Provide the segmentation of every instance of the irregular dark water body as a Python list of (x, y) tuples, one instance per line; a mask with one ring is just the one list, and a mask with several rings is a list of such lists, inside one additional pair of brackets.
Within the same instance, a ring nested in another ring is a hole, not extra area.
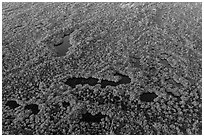
[(121, 79), (117, 82), (108, 80), (103, 80), (103, 78), (100, 82), (100, 79), (90, 77), (88, 78), (82, 78), (84, 77), (77, 78), (75, 77), (67, 79), (67, 82), (66, 80), (65, 84), (71, 86), (69, 87), (75, 88), (77, 84), (78, 85), (80, 84), (83, 85), (87, 84), (91, 86), (95, 86), (96, 84), (100, 84), (102, 89), (103, 88), (104, 88), (109, 85), (111, 86), (115, 86), (114, 87), (119, 85), (122, 84), (126, 84), (131, 83), (131, 78), (128, 77), (130, 76), (126, 76), (117, 72), (113, 75), (115, 76), (119, 76), (120, 78)]
[(106, 117), (106, 115), (102, 115), (101, 113), (95, 114), (97, 115), (91, 115), (93, 114), (86, 112), (88, 113), (82, 114), (82, 117), (81, 121), (88, 122), (93, 122), (97, 123), (101, 122), (101, 119)]
[(30, 105), (26, 105), (24, 109), (27, 110), (31, 110), (33, 115), (34, 113), (35, 115), (39, 113), (38, 112), (41, 110), (39, 109), (37, 104), (28, 104)]
[(148, 93), (142, 93), (140, 96), (140, 100), (144, 102), (153, 102), (155, 98), (156, 98), (159, 96), (154, 93), (146, 92)]
[(98, 84), (99, 79), (88, 77), (90, 78), (81, 78), (83, 77), (79, 78), (74, 77), (72, 78), (66, 79), (68, 80), (64, 83), (66, 84), (73, 88), (77, 87), (75, 86), (81, 84), (82, 85), (89, 84), (87, 85), (93, 86), (97, 84)]
[(113, 75), (116, 76), (120, 76), (121, 79), (116, 83), (118, 84), (126, 84), (131, 83), (131, 78), (128, 76), (121, 74), (117, 72)]
[(9, 100), (8, 102), (7, 100), (6, 106), (7, 106), (12, 109), (14, 109), (20, 106), (15, 100)]
[(65, 101), (63, 103), (62, 101), (62, 105), (65, 109), (66, 108), (71, 105), (70, 104), (70, 103)]

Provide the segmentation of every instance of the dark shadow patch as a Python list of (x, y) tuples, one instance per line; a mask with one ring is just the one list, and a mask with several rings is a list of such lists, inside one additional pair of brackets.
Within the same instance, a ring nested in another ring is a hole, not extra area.
[(117, 83), (113, 81), (105, 80), (101, 80), (101, 84), (100, 82), (101, 86), (101, 88), (106, 88), (106, 86), (110, 85), (111, 86), (115, 86), (113, 87), (117, 86)]
[(92, 114), (88, 112), (84, 114), (82, 114), (82, 118), (81, 121), (91, 123), (95, 122), (96, 123), (102, 122), (101, 121), (101, 119), (106, 117), (107, 116), (100, 114), (102, 113), (95, 114), (97, 115), (92, 115)]
[(20, 106), (15, 100), (9, 100), (11, 101), (7, 101), (6, 106), (7, 106), (12, 109), (14, 109)]
[(71, 105), (70, 104), (70, 103), (65, 101), (63, 103), (62, 101), (62, 105), (65, 109), (66, 108)]
[(26, 105), (24, 109), (27, 110), (31, 110), (33, 115), (34, 113), (35, 115), (38, 114), (39, 110), (40, 111), (37, 104), (28, 104), (30, 105)]
[(146, 93), (142, 93), (140, 96), (140, 100), (143, 102), (153, 102), (155, 98), (157, 98), (158, 95), (154, 94), (156, 93), (144, 92)]
[(93, 86), (97, 84), (98, 83), (98, 79), (94, 78), (89, 77), (91, 78), (81, 78), (83, 77), (79, 78), (74, 77), (72, 78), (67, 79), (67, 82), (66, 80), (65, 84), (71, 86), (69, 87), (75, 88), (77, 84), (78, 85), (80, 84), (83, 85), (87, 84)]
[(131, 78), (128, 76), (121, 74), (117, 72), (113, 75), (115, 76), (119, 76), (120, 78), (121, 79), (117, 82), (118, 86), (120, 84), (127, 84), (131, 83)]
[(106, 88), (106, 86), (111, 85), (109, 86), (113, 86), (115, 87), (121, 84), (127, 84), (131, 83), (131, 78), (128, 76), (121, 74), (117, 72), (113, 75), (115, 76), (119, 76), (120, 78), (117, 82), (108, 80), (106, 80), (102, 79), (99, 83), (99, 79), (90, 77), (88, 78), (78, 77), (80, 78), (74, 77), (70, 78), (65, 81), (65, 84), (70, 86), (70, 87), (74, 88), (78, 85), (80, 84), (83, 85), (87, 84), (91, 86), (95, 86), (96, 84), (100, 84), (101, 86), (101, 88)]

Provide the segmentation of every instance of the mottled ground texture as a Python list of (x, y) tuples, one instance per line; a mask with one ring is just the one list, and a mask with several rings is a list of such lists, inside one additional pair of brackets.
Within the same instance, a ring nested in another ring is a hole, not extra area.
[(2, 126), (4, 135), (37, 135), (88, 134), (145, 135), (182, 135), (198, 135), (202, 134), (202, 75), (202, 16), (202, 3), (22, 3), (2, 3), (2, 74)]

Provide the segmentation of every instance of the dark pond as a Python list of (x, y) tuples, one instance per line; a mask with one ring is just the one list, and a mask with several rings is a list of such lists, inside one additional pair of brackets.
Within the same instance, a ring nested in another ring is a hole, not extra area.
[(99, 80), (100, 79), (93, 78), (89, 77), (91, 78), (82, 78), (84, 77), (78, 78), (74, 77), (72, 78), (66, 79), (68, 80), (64, 83), (66, 84), (73, 88), (77, 87), (75, 86), (81, 84), (82, 85), (89, 84), (87, 85), (93, 86), (97, 84)]
[(12, 109), (14, 109), (20, 106), (15, 100), (9, 100), (8, 102), (7, 100), (6, 106), (7, 106)]
[(145, 92), (146, 93), (142, 93), (140, 96), (140, 100), (143, 102), (153, 102), (154, 100), (157, 96), (155, 93)]
[(27, 110), (31, 110), (32, 112), (32, 114), (36, 114), (40, 111), (37, 104), (28, 104), (30, 105), (26, 105), (24, 109)]
[(62, 105), (65, 109), (66, 108), (71, 105), (70, 104), (70, 103), (65, 101), (63, 103), (62, 101)]
[(116, 81), (105, 80), (101, 80), (101, 82), (99, 82), (99, 79), (90, 77), (89, 78), (85, 78), (81, 77), (77, 78), (75, 77), (67, 79), (68, 80), (64, 83), (66, 84), (73, 88), (77, 87), (75, 86), (80, 84), (83, 85), (87, 84), (91, 86), (95, 86), (96, 84), (100, 84), (102, 89), (103, 88), (104, 88), (109, 85), (110, 86), (114, 86), (114, 87), (119, 85), (122, 84), (126, 84), (131, 83), (131, 78), (128, 76), (121, 74), (117, 72), (113, 75), (115, 76), (119, 76), (120, 77), (119, 81), (115, 82)]
[(82, 114), (82, 117), (81, 121), (86, 122), (93, 122), (97, 123), (101, 122), (101, 119), (106, 117), (107, 116), (100, 114), (102, 113), (95, 114), (97, 115), (91, 115), (93, 114), (86, 112), (88, 113)]

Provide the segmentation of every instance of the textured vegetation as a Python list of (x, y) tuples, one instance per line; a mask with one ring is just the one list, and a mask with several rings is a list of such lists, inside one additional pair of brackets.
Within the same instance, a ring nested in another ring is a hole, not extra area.
[(198, 135), (202, 134), (202, 63), (202, 3), (22, 3), (2, 3), (2, 9), (2, 103), (2, 127), (4, 135), (53, 135), (84, 134), (108, 135), (112, 134), (121, 135), (127, 134), (132, 135), (174, 135), (188, 134)]

